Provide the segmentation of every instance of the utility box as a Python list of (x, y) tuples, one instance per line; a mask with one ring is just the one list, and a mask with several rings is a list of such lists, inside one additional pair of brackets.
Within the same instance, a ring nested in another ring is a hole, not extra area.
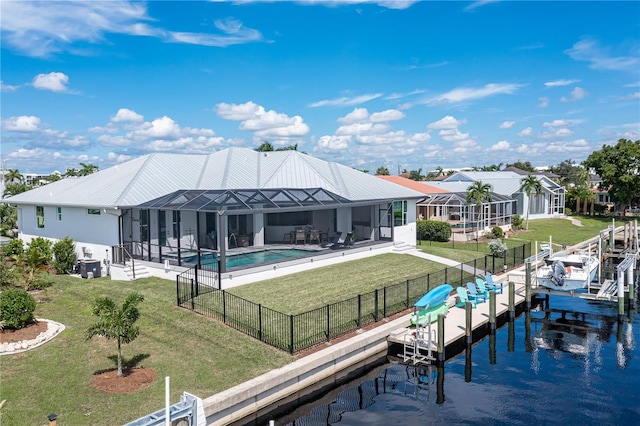
[(80, 274), (82, 278), (90, 278), (90, 273), (93, 278), (101, 277), (101, 262), (98, 260), (81, 260), (80, 263)]

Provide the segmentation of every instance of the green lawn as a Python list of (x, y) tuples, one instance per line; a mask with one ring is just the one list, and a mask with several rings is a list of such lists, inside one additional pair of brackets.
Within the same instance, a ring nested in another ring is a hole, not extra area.
[[(551, 235), (552, 243), (562, 245), (574, 245), (598, 235), (600, 231), (605, 230), (612, 222), (611, 218), (574, 216), (574, 218), (580, 221), (583, 226), (577, 226), (567, 219), (538, 219), (529, 221), (529, 229), (517, 235), (514, 239), (543, 243), (548, 243)], [(615, 225), (620, 227), (624, 223), (616, 219)]]
[(228, 292), (284, 313), (294, 314), (339, 301), (417, 277), (443, 269), (444, 265), (405, 254), (384, 254), (359, 260), (349, 261), (334, 265), (311, 270), (230, 289)]
[[(204, 398), (288, 363), (292, 360), (291, 356), (217, 322), (175, 306), (175, 282), (153, 278), (129, 282), (112, 281), (107, 278), (84, 280), (67, 276), (55, 276), (53, 286), (36, 295), (38, 302), (36, 316), (53, 320), (65, 325), (66, 329), (51, 342), (29, 351), (0, 357), (1, 371), (0, 401), (6, 399), (1, 415), (1, 425), (47, 425), (46, 417), (51, 413), (58, 413), (58, 425), (110, 425), (123, 424), (162, 408), (164, 404), (164, 376), (171, 376), (171, 402), (176, 403), (184, 390)], [(140, 359), (137, 365), (155, 369), (158, 375), (156, 382), (146, 389), (127, 395), (109, 394), (92, 388), (89, 383), (96, 372), (116, 367), (111, 358), (118, 353), (116, 343), (99, 337), (87, 341), (83, 335), (93, 320), (91, 305), (97, 296), (109, 296), (120, 305), (130, 291), (137, 291), (144, 295), (145, 301), (140, 304), (140, 336), (131, 343), (122, 347), (125, 360)]]

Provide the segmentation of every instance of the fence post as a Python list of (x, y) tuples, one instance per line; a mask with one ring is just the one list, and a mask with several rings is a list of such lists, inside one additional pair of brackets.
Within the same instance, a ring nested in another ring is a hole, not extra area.
[(387, 309), (386, 311), (387, 305), (387, 289), (386, 285), (383, 289), (383, 317), (387, 318), (386, 317), (387, 315)]
[(492, 256), (492, 272), (493, 274), (497, 273), (495, 271), (495, 256)]
[(327, 327), (326, 331), (327, 337), (327, 341), (330, 341), (330, 306), (331, 305), (327, 304)]
[(430, 291), (430, 273), (428, 273), (427, 276), (427, 287), (426, 292)]
[(198, 295), (198, 291), (197, 288), (199, 287), (198, 276), (198, 265), (196, 264), (194, 268), (195, 282), (196, 289), (195, 292), (196, 296)]
[(464, 281), (464, 263), (461, 263), (460, 266), (460, 285), (463, 285)]
[(259, 319), (258, 317), (259, 323), (258, 332), (259, 340), (262, 341), (262, 305), (260, 304), (258, 304), (258, 313)]
[(294, 317), (292, 313), (290, 316), (290, 353), (293, 354), (294, 352)]
[(379, 317), (378, 312), (379, 314), (379, 291), (377, 288), (375, 291), (375, 317), (374, 315), (375, 322), (378, 322)]
[(191, 288), (191, 299), (190, 297), (191, 303), (191, 309), (194, 310), (195, 310), (194, 301), (194, 280), (192, 279), (190, 280)]
[(406, 305), (405, 305), (408, 309), (409, 305), (409, 280), (406, 280)]
[(180, 291), (179, 281), (179, 276), (176, 276), (176, 290), (177, 306), (181, 306)]
[(448, 269), (449, 268), (445, 267), (444, 280), (445, 283), (448, 283), (448, 278), (447, 280), (448, 273)]
[(477, 272), (477, 259), (474, 259), (473, 264), (474, 276), (480, 275)]
[(357, 323), (357, 327), (360, 328), (361, 328), (361, 294), (358, 294), (358, 308)]
[(227, 324), (226, 323), (226, 291), (224, 290), (222, 290), (223, 306), (223, 323)]

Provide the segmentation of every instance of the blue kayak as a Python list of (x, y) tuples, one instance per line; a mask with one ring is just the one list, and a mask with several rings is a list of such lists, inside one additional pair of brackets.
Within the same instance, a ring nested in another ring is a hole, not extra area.
[(453, 290), (452, 286), (448, 284), (443, 284), (431, 290), (418, 300), (414, 305), (414, 313), (411, 318), (411, 324), (431, 322), (436, 321), (439, 314), (445, 314), (448, 310), (449, 306), (447, 302), (449, 295)]

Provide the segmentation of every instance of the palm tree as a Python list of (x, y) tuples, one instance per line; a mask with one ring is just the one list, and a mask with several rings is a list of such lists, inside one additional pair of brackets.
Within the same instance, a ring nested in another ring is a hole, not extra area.
[(68, 168), (64, 174), (64, 177), (74, 177), (78, 176), (78, 170), (74, 168)]
[(389, 171), (386, 167), (382, 166), (376, 170), (376, 175), (382, 175), (387, 176), (389, 175)]
[(480, 210), (479, 221), (482, 221), (482, 211), (481, 207), (484, 200), (492, 201), (491, 188), (492, 190), (491, 184), (484, 184), (480, 181), (476, 181), (467, 188), (466, 202), (469, 204), (474, 203), (476, 208)]
[(24, 183), (24, 176), (16, 169), (9, 169), (5, 172), (4, 176), (6, 184), (7, 183)]
[(80, 167), (81, 165), (82, 167), (78, 172), (78, 176), (86, 176), (98, 171), (99, 167), (97, 166), (92, 164), (80, 163)]
[(129, 295), (121, 307), (117, 307), (113, 300), (106, 297), (96, 299), (93, 308), (93, 314), (98, 317), (98, 322), (93, 325), (87, 330), (86, 334), (87, 340), (97, 335), (102, 336), (108, 339), (117, 339), (118, 355), (117, 377), (123, 377), (122, 364), (122, 358), (121, 345), (132, 342), (139, 334), (139, 328), (133, 325), (140, 316), (137, 305), (144, 300), (143, 295), (136, 293)]
[(532, 175), (528, 175), (520, 180), (521, 185), (520, 190), (525, 192), (527, 195), (527, 203), (526, 226), (527, 231), (528, 229), (529, 215), (530, 211), (531, 201), (531, 193), (535, 191), (535, 194), (538, 195), (542, 192), (542, 186), (540, 182), (536, 177)]

